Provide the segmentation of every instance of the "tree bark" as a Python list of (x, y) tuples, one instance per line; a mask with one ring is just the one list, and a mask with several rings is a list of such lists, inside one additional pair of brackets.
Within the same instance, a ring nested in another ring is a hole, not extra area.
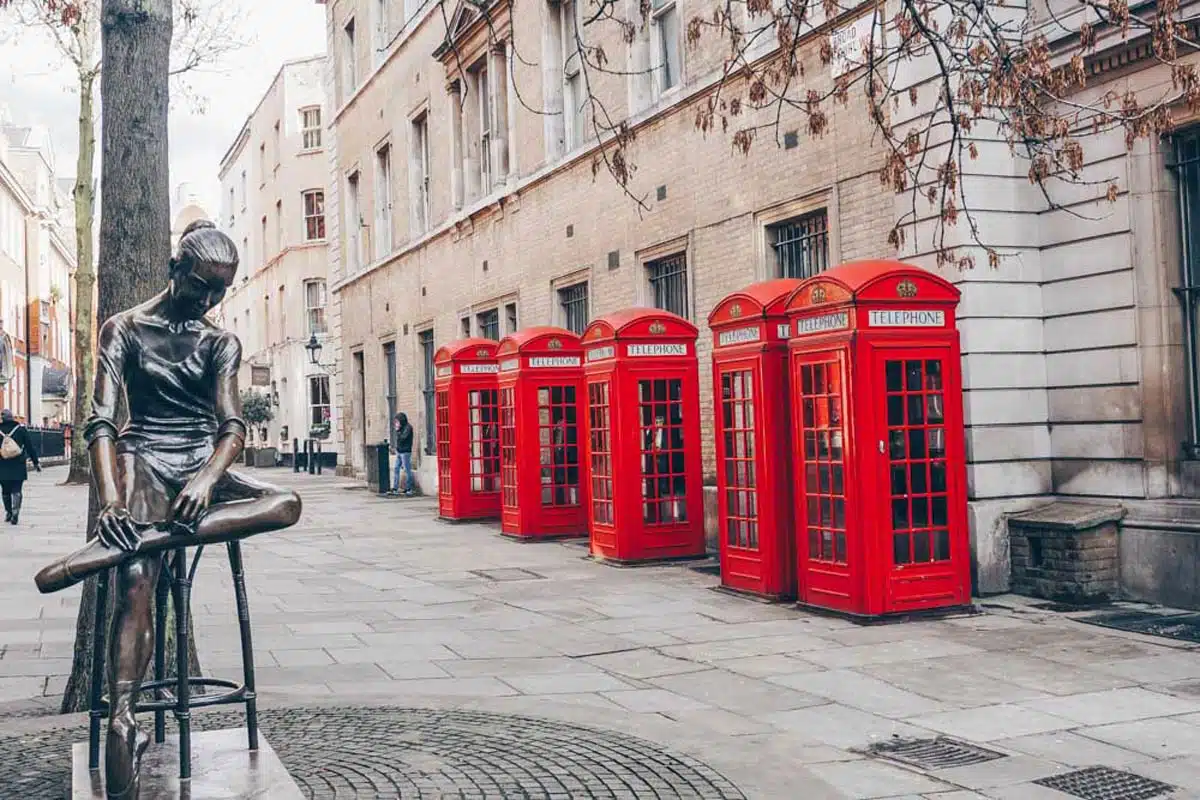
[[(93, 322), (95, 278), (93, 243), (95, 126), (94, 93), (97, 74), (86, 56), (79, 65), (79, 81), (80, 101), (78, 124), (78, 139), (77, 176), (74, 189), (77, 266), (75, 278), (76, 292), (73, 310), (75, 370), (74, 423), (68, 484), (81, 484), (89, 481), (90, 463), (87, 449), (82, 437), (83, 424), (90, 412), (90, 398), (93, 375)], [(81, 39), (81, 50), (86, 46)]]
[[(103, 74), (101, 82), (102, 136), (101, 217), (97, 273), (99, 290), (97, 320), (100, 324), (115, 313), (150, 299), (164, 285), (170, 253), (168, 139), (169, 59), (173, 20), (171, 0), (103, 0), (101, 11)], [(86, 580), (77, 625), (73, 666), (61, 706), (64, 713), (88, 708), (96, 594), (95, 579)], [(99, 505), (94, 485), (89, 493), (88, 538), (92, 536)], [(192, 674), (201, 675), (193, 638), (189, 656)], [(167, 651), (175, 650), (171, 640)]]

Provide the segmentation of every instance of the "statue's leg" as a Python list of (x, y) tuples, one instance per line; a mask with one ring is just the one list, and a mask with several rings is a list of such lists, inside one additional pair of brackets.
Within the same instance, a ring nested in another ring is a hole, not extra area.
[(213, 504), (202, 517), (197, 527), (197, 533), (216, 536), (227, 534), (246, 535), (284, 529), (297, 523), (301, 513), (301, 499), (294, 491), (274, 486), (238, 472), (228, 471), (214, 491)]
[(146, 672), (152, 651), (152, 607), (161, 561), (157, 555), (129, 560), (116, 568), (117, 588), (108, 663), (109, 705), (109, 722), (106, 746), (106, 788), (110, 798), (136, 798), (138, 770), (141, 755), (148, 743), (148, 737), (138, 729), (135, 716), (135, 706), (141, 681)]
[[(152, 611), (162, 558), (155, 555), (130, 559), (116, 567), (116, 591), (108, 660), (109, 708), (109, 724), (106, 745), (106, 788), (109, 798), (137, 799), (140, 760), (150, 738), (139, 730), (134, 714), (141, 682), (146, 673), (153, 650)], [(146, 463), (132, 454), (121, 454), (118, 463), (118, 473), (126, 506), (136, 519), (155, 519), (164, 516), (177, 490), (149, 468)]]

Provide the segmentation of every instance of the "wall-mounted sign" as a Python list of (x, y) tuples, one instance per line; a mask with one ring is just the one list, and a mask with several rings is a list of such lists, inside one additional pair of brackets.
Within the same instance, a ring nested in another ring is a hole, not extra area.
[(818, 333), (845, 329), (849, 327), (849, 311), (841, 311), (832, 313), (797, 319), (795, 323), (795, 336), (800, 336)]
[(631, 357), (676, 356), (686, 356), (688, 352), (687, 345), (683, 343), (677, 344), (633, 344), (627, 345), (627, 355)]
[(437, 377), (447, 377), (453, 374), (452, 366), (441, 366), (437, 367), (436, 373)]
[(868, 325), (872, 327), (941, 327), (945, 325), (945, 314), (943, 310), (896, 309), (898, 310), (873, 310), (869, 312)]
[(720, 332), (718, 336), (718, 346), (726, 346), (736, 344), (759, 341), (761, 338), (761, 328), (757, 325), (730, 330)]
[(517, 369), (519, 366), (520, 362), (519, 358), (514, 358), (510, 359), (506, 359), (500, 362), (499, 367), (499, 371), (505, 372)]
[(608, 359), (615, 356), (615, 348), (611, 346), (590, 349), (586, 353), (586, 360), (590, 362)]
[(460, 374), (484, 374), (497, 373), (499, 370), (499, 364), (462, 364), (460, 367)]
[(532, 368), (580, 367), (581, 363), (580, 358), (576, 356), (564, 356), (546, 357), (530, 357), (528, 365)]
[(269, 367), (255, 366), (251, 366), (251, 386), (265, 387), (270, 385), (270, 376), (271, 372)]

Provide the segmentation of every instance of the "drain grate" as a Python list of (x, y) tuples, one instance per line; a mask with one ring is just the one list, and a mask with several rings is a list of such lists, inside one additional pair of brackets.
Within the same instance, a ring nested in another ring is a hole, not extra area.
[(966, 743), (944, 737), (939, 737), (934, 739), (896, 739), (871, 745), (869, 752), (877, 757), (917, 767), (926, 770), (935, 770), (968, 766), (1003, 758), (1004, 754)]
[(1183, 614), (1144, 612), (1116, 612), (1074, 618), (1078, 621), (1102, 627), (1196, 643), (1200, 643), (1200, 614), (1190, 613)]
[(1131, 773), (1121, 771), (1102, 766), (1097, 766), (1035, 780), (1036, 784), (1087, 800), (1149, 800), (1166, 796), (1173, 792), (1175, 787)]
[(543, 580), (546, 576), (521, 568), (498, 568), (489, 570), (473, 570), (469, 573), (487, 580), (501, 582), (536, 580)]

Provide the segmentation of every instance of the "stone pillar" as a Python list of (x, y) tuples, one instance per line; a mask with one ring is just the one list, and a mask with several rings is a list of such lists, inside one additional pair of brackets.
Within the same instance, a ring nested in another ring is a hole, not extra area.
[(509, 184), (514, 183), (519, 176), (518, 159), (518, 151), (516, 125), (520, 102), (517, 93), (515, 72), (517, 68), (517, 63), (513, 46), (509, 42), (505, 49), (507, 67), (505, 84), (506, 90), (507, 143), (507, 171)]
[(563, 34), (561, 26), (561, 9), (558, 3), (545, 2), (541, 4), (544, 17), (542, 57), (542, 75), (544, 103), (543, 121), (546, 159), (551, 162), (561, 157), (565, 150), (565, 126), (563, 92)]
[(462, 110), (463, 94), (461, 84), (455, 81), (450, 90), (451, 116), (451, 180), (452, 202), (455, 209), (462, 208), (464, 201), (464, 166), (466, 161), (463, 137), (463, 117)]
[[(490, 142), (492, 171), (491, 180), (493, 186), (500, 185), (506, 181), (508, 170), (509, 115), (508, 110), (508, 70), (505, 44), (501, 43), (489, 54), (491, 106), (493, 112), (492, 133)], [(491, 190), (490, 186), (485, 188), (485, 193)]]

